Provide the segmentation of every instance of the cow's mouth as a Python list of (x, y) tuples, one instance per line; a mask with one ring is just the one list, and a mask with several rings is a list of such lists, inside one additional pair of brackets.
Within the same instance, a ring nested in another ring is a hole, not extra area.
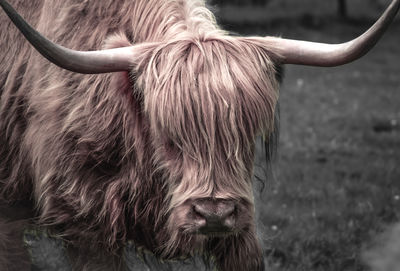
[(183, 230), (182, 233), (190, 235), (194, 235), (206, 237), (224, 237), (232, 235), (239, 232), (238, 230), (232, 227), (229, 227), (221, 225), (208, 225), (200, 226), (196, 225), (198, 226), (187, 228), (185, 229), (187, 230)]
[(234, 233), (233, 229), (228, 227), (210, 227), (204, 228), (205, 227), (198, 229), (196, 233), (201, 235), (210, 236), (225, 236), (230, 235)]
[(206, 232), (202, 231), (204, 232), (199, 232), (199, 236), (200, 235), (207, 237), (225, 237), (233, 235), (234, 231), (208, 231)]
[(239, 232), (239, 231), (235, 226), (231, 225), (222, 224), (218, 222), (213, 223), (211, 222), (206, 223), (202, 224), (198, 224), (190, 230), (189, 234), (196, 235), (206, 237), (224, 237), (232, 235)]

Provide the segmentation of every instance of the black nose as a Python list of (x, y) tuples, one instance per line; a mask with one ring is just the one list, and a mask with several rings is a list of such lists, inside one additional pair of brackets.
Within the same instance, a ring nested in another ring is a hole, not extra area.
[(199, 199), (193, 202), (193, 211), (195, 215), (195, 219), (197, 223), (201, 226), (199, 230), (200, 232), (205, 234), (218, 233), (222, 233), (232, 231), (235, 224), (235, 213), (236, 207), (235, 203), (231, 200), (208, 198), (203, 199)]

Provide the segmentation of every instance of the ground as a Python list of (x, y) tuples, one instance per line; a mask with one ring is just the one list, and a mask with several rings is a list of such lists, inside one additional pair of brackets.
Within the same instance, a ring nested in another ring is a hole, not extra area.
[[(400, 219), (400, 25), (398, 19), (375, 49), (361, 60), (345, 66), (334, 68), (315, 68), (287, 65), (280, 98), (281, 110), (281, 131), (278, 160), (275, 164), (275, 179), (269, 180), (258, 207), (261, 213), (259, 219), (263, 229), (262, 239), (266, 249), (266, 256), (271, 266), (270, 270), (282, 271), (313, 270), (333, 271), (358, 270), (370, 270), (362, 260), (363, 251), (368, 250), (376, 236)], [(245, 23), (224, 17), (220, 19), (228, 28), (241, 34), (252, 35), (264, 35), (277, 34), (288, 38), (337, 43), (356, 37), (373, 23), (373, 17), (360, 8), (364, 13), (345, 22), (337, 20), (333, 11), (324, 15), (314, 14), (312, 8), (306, 13), (283, 17), (277, 16), (270, 20), (260, 21), (249, 20)]]

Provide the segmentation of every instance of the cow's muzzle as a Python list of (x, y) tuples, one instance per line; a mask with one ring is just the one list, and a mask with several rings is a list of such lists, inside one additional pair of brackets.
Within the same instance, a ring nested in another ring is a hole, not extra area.
[(212, 235), (227, 234), (232, 233), (235, 227), (237, 212), (236, 203), (231, 200), (211, 198), (204, 198), (193, 201), (192, 205), (193, 217), (194, 221), (198, 226), (197, 233), (207, 235)]

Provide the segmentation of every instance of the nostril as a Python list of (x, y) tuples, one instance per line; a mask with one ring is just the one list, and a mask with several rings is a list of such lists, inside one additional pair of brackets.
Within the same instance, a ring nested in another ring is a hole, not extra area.
[(202, 227), (206, 226), (207, 224), (207, 219), (196, 206), (197, 205), (193, 205), (192, 207), (193, 217), (193, 221), (197, 226)]
[(220, 207), (220, 212), (219, 216), (222, 218), (226, 218), (231, 217), (233, 216), (236, 210), (236, 208), (235, 204), (231, 203), (227, 204), (225, 204)]
[(234, 217), (232, 216), (227, 218), (226, 218), (223, 223), (223, 225), (229, 228), (233, 228), (235, 227), (235, 223), (236, 221)]
[(210, 215), (210, 211), (208, 211), (204, 208), (205, 207), (199, 204), (195, 204), (194, 206), (193, 204), (193, 210), (196, 215), (202, 218), (206, 218)]

